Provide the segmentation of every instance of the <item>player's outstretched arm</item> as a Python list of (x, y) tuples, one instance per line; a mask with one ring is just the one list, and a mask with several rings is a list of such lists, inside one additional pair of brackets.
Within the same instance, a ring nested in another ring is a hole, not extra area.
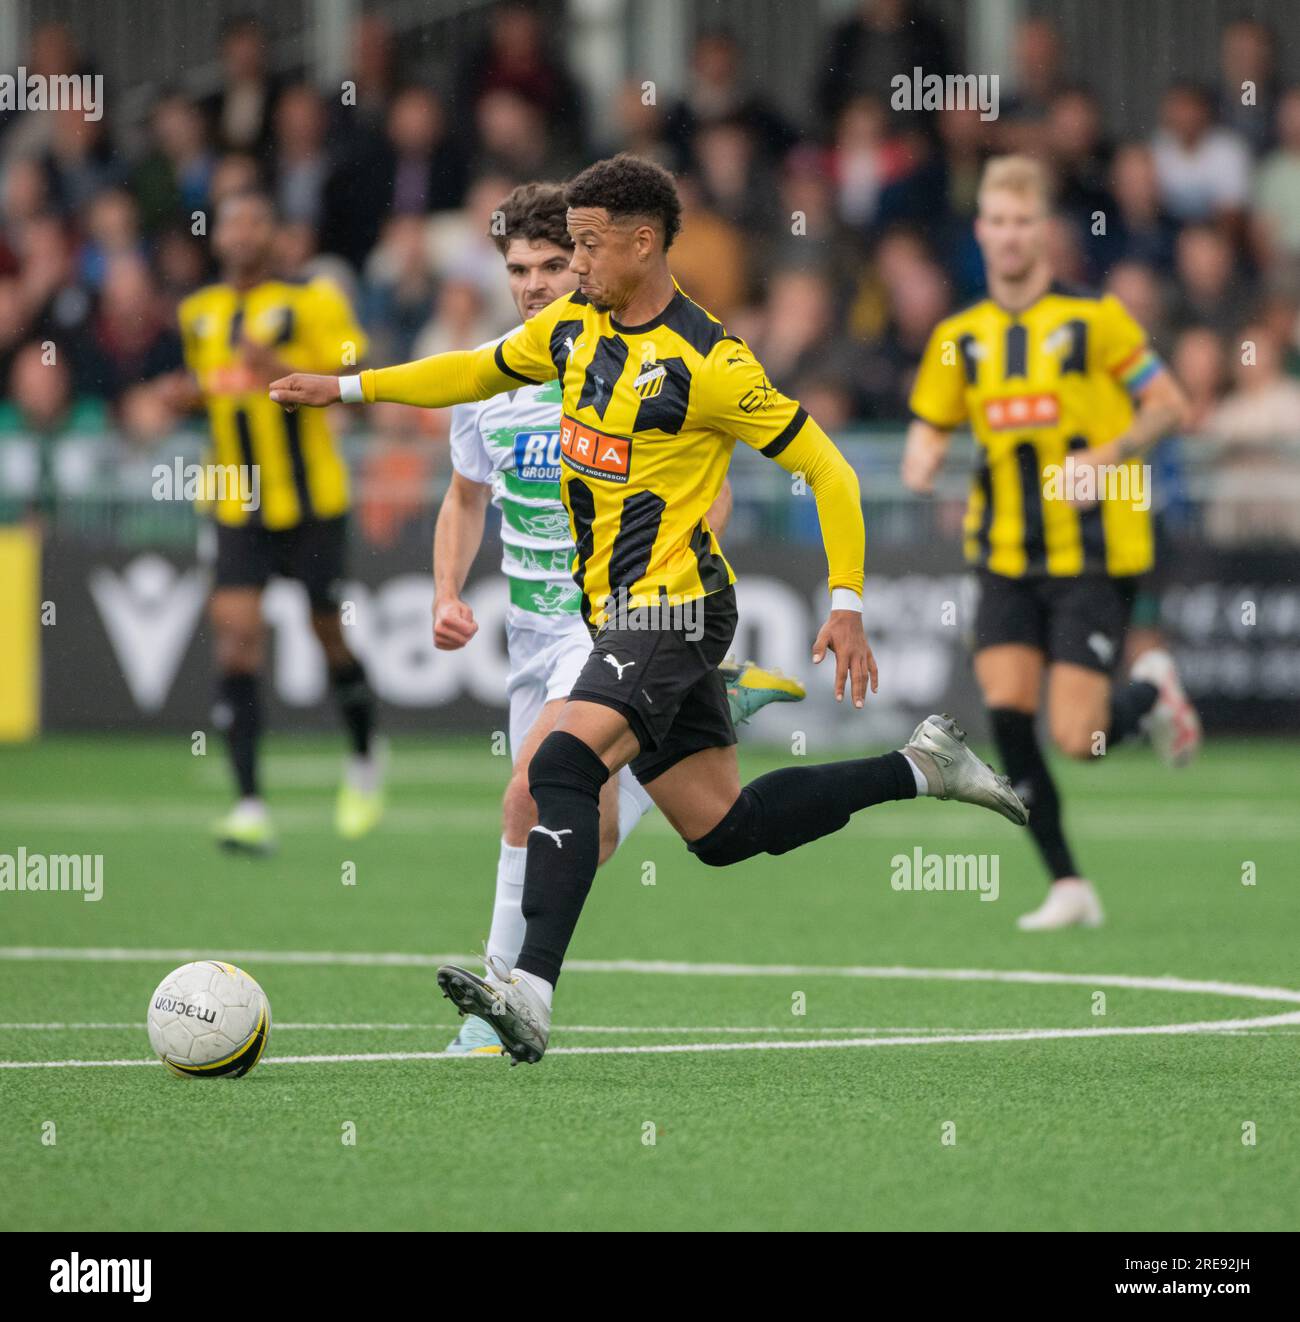
[(288, 409), (300, 406), (322, 407), (338, 401), (349, 403), (391, 402), (429, 408), (444, 408), (485, 399), (524, 384), (536, 384), (556, 377), (557, 370), (549, 348), (550, 319), (544, 314), (533, 318), (501, 341), (471, 350), (442, 353), (412, 362), (341, 377), (293, 373), (270, 383), (270, 397)]

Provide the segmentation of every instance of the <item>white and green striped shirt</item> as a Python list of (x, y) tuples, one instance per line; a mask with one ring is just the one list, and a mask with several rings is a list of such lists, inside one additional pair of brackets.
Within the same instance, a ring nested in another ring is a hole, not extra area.
[(501, 511), (502, 569), (510, 585), (511, 618), (534, 627), (572, 628), (581, 596), (572, 576), (573, 545), (568, 515), (560, 499), (560, 453), (559, 434), (562, 400), (561, 382), (554, 380), (527, 386), (453, 408), (450, 438), (452, 465), (465, 478), (492, 486), (492, 502)]

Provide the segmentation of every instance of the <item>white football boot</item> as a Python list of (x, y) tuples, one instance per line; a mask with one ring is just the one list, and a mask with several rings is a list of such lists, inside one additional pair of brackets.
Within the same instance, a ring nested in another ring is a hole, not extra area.
[(1100, 927), (1105, 919), (1097, 894), (1090, 881), (1075, 876), (1056, 880), (1050, 888), (1047, 898), (1039, 908), (1019, 917), (1016, 924), (1021, 931), (1049, 931), (1077, 925), (1092, 928)]
[(965, 733), (949, 715), (930, 715), (918, 725), (902, 752), (917, 765), (925, 778), (931, 797), (965, 802), (989, 808), (1022, 827), (1028, 823), (1029, 810), (1012, 788), (1008, 779), (980, 760), (965, 743)]
[(1156, 648), (1142, 653), (1132, 665), (1129, 676), (1133, 680), (1149, 683), (1157, 689), (1157, 701), (1141, 723), (1159, 757), (1169, 766), (1184, 767), (1194, 759), (1202, 743), (1202, 728), (1198, 715), (1181, 684), (1173, 657), (1167, 650)]
[(550, 1008), (532, 987), (496, 957), (489, 957), (487, 977), (482, 977), (458, 966), (443, 966), (437, 970), (437, 982), (443, 993), (465, 1015), (476, 1015), (492, 1026), (498, 1035), (503, 1053), (511, 1057), (511, 1064), (534, 1063), (540, 1060), (548, 1045), (550, 1026)]

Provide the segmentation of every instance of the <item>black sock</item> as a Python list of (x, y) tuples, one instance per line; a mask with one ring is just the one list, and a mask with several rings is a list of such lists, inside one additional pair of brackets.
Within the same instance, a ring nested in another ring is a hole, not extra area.
[(892, 752), (880, 757), (803, 767), (784, 768), (759, 777), (745, 787), (725, 818), (705, 836), (688, 844), (688, 849), (709, 866), (726, 866), (762, 852), (780, 855), (842, 828), (854, 812), (874, 804), (916, 797), (916, 784), (911, 764), (901, 752)]
[(221, 676), (218, 688), (218, 701), (213, 713), (214, 724), (226, 734), (228, 750), (241, 798), (259, 797), (256, 766), (257, 744), (261, 726), (261, 717), (257, 676), (247, 673), (226, 673)]
[(599, 794), (610, 773), (598, 755), (582, 741), (564, 731), (551, 731), (540, 744), (529, 765), (529, 781), (540, 823), (528, 835), (522, 908), (526, 923), (525, 939), (516, 966), (556, 984), (563, 959), (598, 866), (599, 851)]
[(1029, 829), (1053, 879), (1077, 875), (1073, 858), (1063, 833), (1057, 791), (1037, 739), (1033, 715), (1010, 709), (991, 709), (990, 714), (993, 733), (1004, 772), (1010, 779), (1013, 787), (1030, 809)]
[(353, 658), (339, 668), (331, 670), (330, 678), (336, 701), (350, 736), (354, 750), (360, 757), (369, 754), (374, 723), (375, 700), (364, 669), (359, 661)]
[(1113, 747), (1138, 731), (1140, 720), (1153, 708), (1159, 693), (1155, 686), (1144, 681), (1133, 681), (1112, 694), (1110, 729), (1107, 736), (1108, 747)]

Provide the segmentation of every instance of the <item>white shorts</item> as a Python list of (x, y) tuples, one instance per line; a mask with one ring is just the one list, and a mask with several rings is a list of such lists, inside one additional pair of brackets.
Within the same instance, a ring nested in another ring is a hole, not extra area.
[[(509, 733), (512, 761), (516, 759), (526, 737), (546, 703), (567, 698), (592, 649), (592, 638), (576, 615), (572, 626), (560, 632), (530, 628), (525, 625), (507, 624), (507, 644), (510, 667), (506, 688), (509, 711)], [(653, 806), (652, 800), (628, 768), (624, 767), (619, 774), (619, 793), (630, 792), (646, 812)]]

